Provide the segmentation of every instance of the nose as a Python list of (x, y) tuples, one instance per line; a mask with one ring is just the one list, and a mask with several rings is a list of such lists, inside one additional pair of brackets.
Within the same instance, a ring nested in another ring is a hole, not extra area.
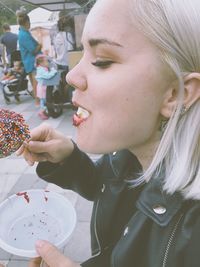
[(86, 76), (81, 65), (81, 62), (79, 62), (74, 68), (67, 73), (66, 78), (67, 83), (76, 89), (83, 91), (86, 90), (87, 86), (87, 83)]

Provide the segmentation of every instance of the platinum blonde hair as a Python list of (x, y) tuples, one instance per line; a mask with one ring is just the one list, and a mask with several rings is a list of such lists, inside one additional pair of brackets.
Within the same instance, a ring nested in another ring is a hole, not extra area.
[(186, 199), (200, 199), (200, 100), (193, 104), (185, 114), (181, 116), (181, 109), (183, 105), (184, 89), (184, 82), (183, 78), (190, 73), (200, 73), (200, 0), (129, 0), (131, 5), (131, 15), (136, 26), (156, 45), (161, 56), (162, 61), (167, 64), (174, 73), (179, 83), (179, 99), (178, 104), (172, 116), (169, 121), (151, 165), (139, 179), (138, 182), (148, 181), (153, 177), (157, 177), (161, 175), (161, 166), (164, 162), (165, 166), (165, 170), (163, 182), (163, 189), (171, 194), (177, 191), (181, 192)]

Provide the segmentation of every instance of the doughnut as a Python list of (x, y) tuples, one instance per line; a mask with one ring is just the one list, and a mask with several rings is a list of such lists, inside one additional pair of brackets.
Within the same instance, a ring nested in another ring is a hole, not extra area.
[(3, 158), (9, 156), (13, 153), (17, 151), (24, 141), (28, 141), (30, 138), (30, 134), (28, 125), (26, 124), (24, 119), (22, 115), (13, 111), (5, 109), (0, 109), (0, 158)]

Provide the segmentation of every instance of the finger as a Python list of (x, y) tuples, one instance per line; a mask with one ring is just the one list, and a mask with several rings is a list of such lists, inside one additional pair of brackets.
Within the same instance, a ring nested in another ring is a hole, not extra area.
[[(19, 156), (23, 154), (25, 147), (23, 143), (20, 148), (14, 153), (18, 156)], [(1, 266), (0, 265), (0, 267), (1, 267)]]
[(33, 153), (31, 152), (27, 149), (26, 149), (23, 154), (24, 158), (30, 166), (32, 166), (36, 163), (34, 162), (43, 162), (48, 160), (48, 154), (43, 153), (39, 154)]
[(62, 254), (61, 254), (57, 248), (48, 242), (39, 240), (36, 244), (36, 249), (39, 255), (42, 257), (46, 264), (50, 266), (51, 267), (58, 267), (58, 262), (59, 264), (59, 266), (67, 267), (70, 261)]
[(0, 264), (0, 267), (6, 267), (4, 265)]
[(42, 261), (41, 257), (36, 257), (38, 258), (31, 259), (28, 265), (28, 267), (40, 267), (40, 265)]
[(23, 152), (23, 156), (24, 158), (30, 166), (33, 166), (35, 162), (33, 158), (32, 154), (26, 147)]
[(31, 140), (36, 141), (41, 140), (39, 141), (44, 141), (49, 132), (51, 127), (50, 126), (50, 125), (46, 123), (43, 123), (37, 127), (33, 129), (32, 129), (30, 134), (31, 136)]
[(39, 141), (30, 141), (27, 146), (27, 148), (30, 152), (35, 153), (45, 153), (47, 150), (49, 146), (48, 144), (48, 140), (47, 142)]

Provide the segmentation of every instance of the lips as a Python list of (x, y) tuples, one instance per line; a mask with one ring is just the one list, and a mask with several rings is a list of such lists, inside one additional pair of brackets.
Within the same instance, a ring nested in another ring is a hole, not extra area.
[(75, 115), (74, 113), (73, 120), (73, 124), (76, 128), (77, 127), (82, 123), (87, 120), (90, 115), (90, 113), (85, 109), (81, 107), (78, 107), (78, 109), (76, 113)]

